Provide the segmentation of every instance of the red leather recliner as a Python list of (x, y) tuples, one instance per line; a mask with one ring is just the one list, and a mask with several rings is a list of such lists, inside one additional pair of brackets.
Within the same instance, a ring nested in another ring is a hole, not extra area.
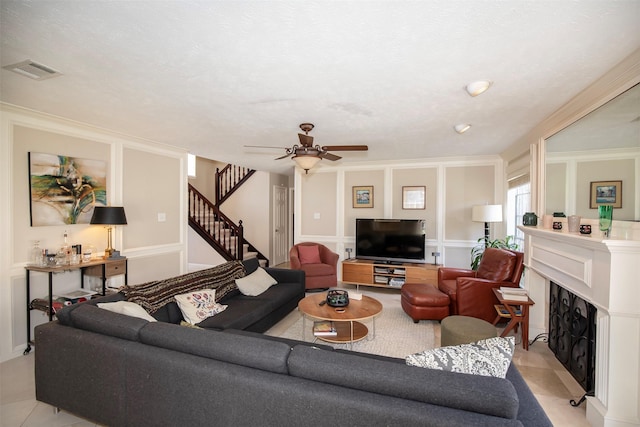
[(492, 289), (502, 287), (518, 287), (524, 267), (523, 261), (524, 253), (505, 249), (487, 248), (484, 253), (477, 271), (466, 269), (441, 267), (438, 271), (438, 288), (450, 297), (450, 314), (469, 316), (493, 322), (496, 316), (494, 305), (499, 303)]
[(309, 242), (304, 242), (294, 245), (289, 252), (291, 269), (302, 270), (305, 272), (305, 289), (324, 289), (337, 286), (337, 263), (340, 256), (325, 246), (317, 243)]

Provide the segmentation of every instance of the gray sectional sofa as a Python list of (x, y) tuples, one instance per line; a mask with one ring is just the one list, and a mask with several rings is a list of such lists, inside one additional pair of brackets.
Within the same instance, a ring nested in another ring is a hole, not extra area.
[(104, 310), (89, 302), (68, 308), (56, 321), (38, 326), (35, 332), (35, 368), (36, 396), (38, 400), (107, 426), (333, 426), (337, 425), (506, 426), (551, 426), (549, 420), (515, 367), (511, 365), (505, 379), (447, 372), (407, 366), (404, 360), (334, 349), (325, 346), (271, 337), (250, 331), (253, 325), (261, 325), (260, 321), (247, 320), (247, 328), (194, 329), (167, 322), (152, 322)]

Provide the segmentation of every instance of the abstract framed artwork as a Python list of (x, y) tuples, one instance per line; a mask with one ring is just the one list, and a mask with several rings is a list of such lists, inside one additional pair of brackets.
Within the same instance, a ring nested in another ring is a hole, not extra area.
[(622, 208), (622, 180), (616, 181), (594, 181), (590, 183), (590, 209), (597, 209), (599, 205), (611, 205), (615, 208)]
[(373, 186), (353, 186), (352, 189), (353, 204), (353, 208), (373, 208)]
[(426, 187), (424, 186), (402, 186), (402, 209), (410, 210), (411, 209), (426, 209), (426, 199), (425, 201)]
[(94, 206), (106, 206), (106, 184), (107, 162), (98, 160), (77, 158), (61, 155), (29, 152), (30, 214), (31, 226), (42, 226), (76, 224), (89, 224)]

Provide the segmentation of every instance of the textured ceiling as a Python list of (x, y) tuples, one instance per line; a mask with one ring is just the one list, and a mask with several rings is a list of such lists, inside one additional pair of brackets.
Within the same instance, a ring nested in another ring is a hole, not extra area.
[[(1, 66), (31, 59), (60, 71), (64, 76), (38, 82), (2, 69), (0, 93), (2, 101), (170, 145), (185, 147), (196, 155), (278, 173), (292, 173), (292, 160), (272, 160), (285, 150), (244, 148), (248, 145), (287, 147), (297, 143), (298, 124), (307, 121), (317, 125), (311, 134), (319, 145), (369, 144), (369, 153), (342, 153), (343, 159), (336, 163), (497, 154), (640, 46), (640, 0), (602, 1), (491, 1), (276, 1), (13, 1), (1, 0)], [(464, 92), (463, 85), (482, 78), (495, 82), (489, 91), (473, 99)], [(453, 131), (455, 123), (472, 123), (472, 129), (461, 136)], [(333, 163), (322, 160), (321, 168)]]

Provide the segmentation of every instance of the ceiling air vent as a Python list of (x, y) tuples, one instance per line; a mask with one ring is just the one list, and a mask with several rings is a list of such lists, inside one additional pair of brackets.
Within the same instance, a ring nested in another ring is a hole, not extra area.
[(63, 75), (63, 74), (49, 67), (31, 60), (27, 60), (15, 64), (4, 66), (3, 68), (35, 80), (43, 80)]

